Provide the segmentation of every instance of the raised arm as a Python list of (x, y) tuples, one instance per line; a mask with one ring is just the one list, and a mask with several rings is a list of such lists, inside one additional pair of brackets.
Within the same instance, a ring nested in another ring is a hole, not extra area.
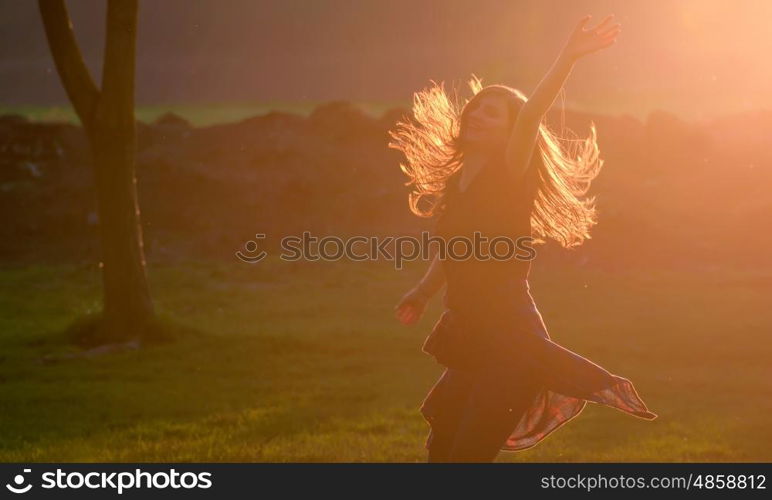
[(575, 62), (582, 57), (608, 47), (614, 43), (621, 29), (619, 24), (612, 23), (613, 15), (606, 16), (596, 27), (589, 29), (585, 28), (592, 16), (587, 15), (579, 21), (561, 52), (528, 100), (520, 110), (507, 144), (506, 157), (509, 170), (515, 179), (519, 179), (525, 172), (532, 156), (542, 118), (550, 108), (571, 72)]

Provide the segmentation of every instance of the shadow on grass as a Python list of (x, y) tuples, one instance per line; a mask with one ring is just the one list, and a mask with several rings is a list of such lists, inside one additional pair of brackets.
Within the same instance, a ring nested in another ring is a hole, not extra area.
[[(109, 332), (103, 326), (103, 319), (102, 312), (85, 314), (72, 322), (62, 333), (61, 338), (66, 341), (83, 348), (93, 348), (114, 343)], [(180, 323), (170, 316), (157, 314), (136, 333), (136, 340), (145, 345), (161, 344), (171, 342), (192, 336), (200, 336), (205, 333), (196, 328)]]

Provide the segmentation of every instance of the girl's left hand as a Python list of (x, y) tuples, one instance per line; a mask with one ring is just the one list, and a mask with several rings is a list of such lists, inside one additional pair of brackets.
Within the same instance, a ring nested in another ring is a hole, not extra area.
[(563, 53), (572, 60), (576, 60), (584, 56), (608, 47), (615, 43), (617, 37), (621, 30), (621, 25), (618, 23), (611, 23), (614, 17), (613, 14), (604, 18), (598, 25), (593, 28), (585, 29), (592, 16), (588, 15), (581, 19), (575, 28), (566, 44)]

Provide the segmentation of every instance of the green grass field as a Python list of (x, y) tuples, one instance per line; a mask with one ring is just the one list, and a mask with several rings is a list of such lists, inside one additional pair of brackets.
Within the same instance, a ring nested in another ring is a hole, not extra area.
[[(427, 426), (417, 408), (442, 369), (419, 348), (441, 308), (439, 297), (419, 325), (407, 329), (391, 318), (392, 305), (420, 273), (422, 265), (398, 273), (386, 263), (289, 263), (273, 260), (250, 266), (235, 259), (233, 263), (187, 262), (150, 266), (152, 289), (159, 311), (201, 331), (167, 345), (45, 364), (40, 357), (69, 351), (62, 333), (74, 319), (99, 308), (99, 275), (96, 266), (74, 265), (3, 267), (0, 276), (0, 461), (30, 462), (89, 461), (424, 461)], [(771, 461), (772, 430), (767, 423), (772, 403), (772, 317), (768, 308), (772, 273), (743, 274), (738, 272), (609, 274), (583, 269), (544, 269), (535, 267), (531, 286), (553, 339), (634, 382), (644, 400), (660, 418), (649, 422), (591, 403), (584, 413), (531, 450), (499, 454), (499, 461), (614, 461)]]

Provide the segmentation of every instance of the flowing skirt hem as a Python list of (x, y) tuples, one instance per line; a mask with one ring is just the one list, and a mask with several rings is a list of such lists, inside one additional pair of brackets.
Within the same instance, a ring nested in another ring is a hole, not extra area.
[[(590, 394), (586, 398), (566, 395), (551, 389), (545, 386), (532, 401), (505, 442), (501, 445), (501, 451), (522, 451), (533, 447), (581, 413), (589, 402), (606, 406), (645, 420), (654, 420), (658, 416), (648, 409), (629, 380), (612, 374), (614, 384)], [(439, 387), (443, 382), (442, 377), (430, 391), (420, 407), (420, 411), (426, 422), (433, 426), (436, 417), (442, 413), (441, 403), (437, 401), (437, 395), (442, 392)], [(429, 442), (428, 438), (424, 447), (428, 449)]]
[[(509, 452), (530, 448), (580, 414), (588, 402), (604, 405), (645, 420), (653, 420), (658, 416), (648, 409), (630, 380), (612, 373), (583, 356), (562, 346), (551, 339), (533, 302), (528, 302), (519, 316), (520, 322), (511, 328), (495, 327), (488, 331), (503, 333), (497, 336), (472, 338), (468, 332), (481, 333), (481, 328), (472, 322), (465, 321), (451, 310), (445, 311), (425, 341), (422, 350), (443, 366), (472, 371), (496, 366), (510, 374), (504, 376), (535, 381), (542, 388), (526, 409), (501, 449)], [(441, 377), (423, 401), (420, 410), (427, 422), (431, 425), (437, 417), (447, 411), (443, 406), (443, 394), (447, 392), (445, 377)], [(483, 343), (489, 337), (492, 341)]]

